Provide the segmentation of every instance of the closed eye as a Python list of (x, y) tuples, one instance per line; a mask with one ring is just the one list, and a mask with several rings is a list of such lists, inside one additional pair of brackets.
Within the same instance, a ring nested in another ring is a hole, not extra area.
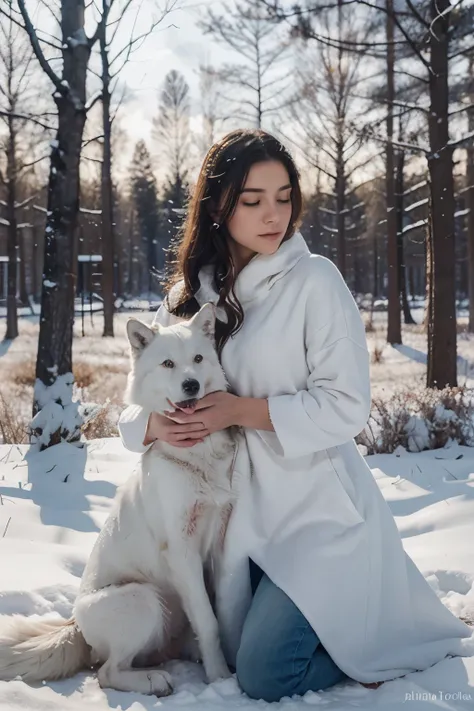
[[(257, 201), (252, 203), (246, 202), (241, 203), (246, 206), (258, 206), (260, 203), (260, 201)], [(278, 203), (283, 204), (287, 204), (291, 202), (291, 200), (290, 198), (286, 200), (279, 199), (281, 200), (277, 200)]]

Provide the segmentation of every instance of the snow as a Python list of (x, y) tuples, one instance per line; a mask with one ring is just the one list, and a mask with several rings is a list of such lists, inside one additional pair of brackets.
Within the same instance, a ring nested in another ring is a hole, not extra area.
[(407, 225), (403, 227), (402, 232), (405, 233), (414, 229), (417, 229), (427, 224), (427, 220), (425, 219), (421, 219), (415, 223)]
[(408, 212), (424, 205), (428, 203), (430, 199), (426, 198), (421, 200), (420, 200), (410, 205), (405, 208), (405, 212)]
[(80, 212), (86, 214), (102, 215), (102, 210), (98, 209), (96, 210), (92, 209), (80, 208)]
[[(65, 443), (44, 452), (28, 452), (27, 445), (0, 445), (0, 545), (2, 565), (0, 572), (0, 613), (67, 617), (71, 614), (82, 571), (98, 532), (106, 518), (116, 489), (131, 472), (139, 456), (124, 450), (118, 437), (89, 441), (83, 449)], [(474, 537), (474, 451), (463, 446), (418, 454), (378, 455), (368, 458), (375, 478), (393, 513), (407, 550), (443, 602), (458, 616), (474, 617), (474, 557), (471, 550)], [(233, 711), (266, 707), (265, 702), (254, 702), (240, 692), (235, 678), (206, 685), (201, 667), (192, 663), (172, 662), (166, 666), (176, 681), (175, 695), (164, 699), (100, 689), (95, 674), (89, 669), (70, 679), (31, 687), (20, 681), (0, 682), (0, 711), (74, 711), (87, 707), (95, 711), (111, 708), (138, 711), (159, 708), (192, 707), (194, 711)], [(300, 698), (282, 700), (277, 706), (288, 711), (299, 711), (318, 704), (339, 711), (353, 706), (380, 708), (390, 711), (411, 700), (417, 702), (417, 708), (469, 709), (474, 701), (474, 657), (445, 659), (426, 671), (412, 674), (384, 684), (376, 690), (367, 689), (352, 681)]]
[(68, 440), (76, 437), (78, 429), (81, 425), (80, 405), (79, 401), (73, 399), (73, 387), (74, 377), (72, 372), (57, 376), (54, 371), (55, 380), (51, 385), (45, 386), (40, 379), (36, 379), (35, 386), (35, 396), (40, 408), (36, 415), (31, 421), (32, 430), (38, 430), (42, 433), (34, 436), (32, 442), (32, 449), (38, 449), (42, 446), (48, 446), (52, 435), (61, 428), (61, 436), (65, 435)]
[(68, 47), (75, 48), (79, 46), (88, 46), (88, 39), (83, 28), (80, 28), (72, 35), (67, 38), (67, 42), (65, 46)]
[[(127, 479), (140, 456), (124, 449), (118, 437), (89, 441), (82, 447), (65, 443), (39, 453), (26, 445), (0, 445), (0, 614), (49, 615), (67, 617), (71, 614), (82, 571), (98, 533), (109, 512), (117, 487)], [(395, 453), (367, 456), (373, 475), (395, 518), (406, 551), (411, 556), (441, 600), (458, 616), (474, 620), (474, 449), (451, 443), (443, 449), (413, 453), (399, 447)], [(107, 709), (142, 711), (192, 707), (193, 711), (251, 711), (267, 708), (267, 703), (253, 701), (240, 692), (235, 678), (206, 685), (201, 665), (173, 662), (166, 666), (175, 679), (175, 694), (165, 699), (101, 689), (92, 670), (86, 670), (71, 679), (29, 687), (20, 680), (0, 683), (0, 711), (103, 711)], [(418, 711), (441, 709), (451, 711), (468, 710), (474, 708), (474, 657), (444, 659), (430, 669), (385, 683), (376, 690), (365, 688), (352, 680), (323, 691), (307, 694), (302, 698), (284, 699), (274, 707), (286, 711), (302, 711), (319, 704), (333, 711), (343, 711), (355, 707), (397, 711), (403, 704)], [(389, 398), (401, 383), (411, 389), (423, 383), (426, 367), (426, 336), (418, 325), (403, 328), (404, 345), (396, 348), (385, 345), (380, 362), (371, 364), (373, 395)], [(75, 319), (74, 361), (84, 360), (93, 365), (120, 365), (123, 369), (123, 389), (128, 365), (125, 325), (130, 314), (121, 313), (116, 316), (116, 339), (102, 339), (102, 317), (95, 315), (93, 323), (85, 319), (86, 336), (81, 337), (81, 319)], [(38, 317), (20, 318), (20, 336), (0, 351), (0, 369), (36, 356)], [(474, 365), (474, 337), (461, 332), (458, 338), (459, 366), (464, 374), (460, 380), (471, 383)], [(386, 313), (374, 313), (374, 331), (367, 334), (371, 350), (384, 344)], [(133, 305), (147, 309), (138, 317), (152, 321), (145, 295)], [(422, 309), (412, 311), (419, 322), (423, 319)], [(57, 397), (66, 397), (59, 379)], [(460, 326), (465, 322), (465, 315), (459, 316)], [(418, 430), (413, 436), (424, 437)]]

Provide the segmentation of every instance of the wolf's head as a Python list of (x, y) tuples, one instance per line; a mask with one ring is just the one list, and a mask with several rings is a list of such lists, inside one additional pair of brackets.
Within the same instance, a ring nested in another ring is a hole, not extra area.
[(145, 410), (160, 412), (171, 409), (170, 402), (178, 408), (191, 407), (196, 401), (211, 392), (227, 389), (228, 384), (218, 359), (215, 347), (215, 322), (216, 314), (214, 304), (207, 303), (189, 320), (167, 327), (158, 325), (150, 327), (134, 317), (127, 321), (127, 334), (131, 349), (131, 358), (132, 366), (124, 399), (129, 403), (140, 404)]

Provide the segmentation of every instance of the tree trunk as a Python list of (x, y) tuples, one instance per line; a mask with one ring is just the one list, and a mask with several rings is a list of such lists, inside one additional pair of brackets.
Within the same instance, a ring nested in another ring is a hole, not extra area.
[(338, 155), (337, 160), (335, 192), (336, 190), (336, 214), (337, 236), (337, 259), (338, 267), (343, 277), (347, 277), (345, 226), (346, 222), (345, 217), (345, 191), (346, 185), (343, 152), (343, 147), (342, 142), (338, 141), (337, 151)]
[(18, 231), (17, 235), (18, 239), (19, 265), (19, 300), (22, 305), (27, 306), (28, 304), (28, 293), (26, 275), (26, 269), (27, 257), (25, 247), (25, 234), (24, 229)]
[(17, 271), (18, 249), (18, 236), (16, 214), (16, 140), (14, 120), (10, 115), (8, 118), (7, 155), (7, 183), (6, 187), (7, 207), (6, 211), (8, 223), (8, 244), (7, 248), (8, 256), (7, 310), (7, 326), (5, 336), (6, 339), (15, 339), (18, 335), (17, 298)]
[(38, 231), (37, 227), (34, 223), (31, 229), (32, 229), (32, 253), (33, 257), (31, 274), (32, 280), (32, 294), (34, 299), (36, 300), (38, 293), (38, 264), (40, 253), (37, 242), (38, 236)]
[(379, 294), (378, 286), (379, 282), (378, 265), (378, 238), (376, 230), (374, 228), (373, 245), (373, 294), (374, 298), (377, 298)]
[(90, 46), (84, 33), (84, 0), (62, 0), (62, 41), (63, 51), (62, 92), (56, 90), (54, 95), (58, 112), (58, 130), (52, 148), (49, 180), (45, 237), (41, 311), (34, 395), (32, 430), (42, 449), (64, 441), (74, 442), (80, 439), (80, 418), (77, 411), (77, 403), (72, 402), (73, 377), (72, 372), (72, 348), (77, 252), (76, 232), (79, 210), (80, 188), (80, 159), (83, 133), (86, 117), (85, 101), (87, 68), (90, 55)]
[[(433, 318), (432, 314), (433, 310), (434, 269), (433, 260), (433, 251), (432, 224), (429, 219), (426, 229), (426, 259), (425, 310), (423, 323), (427, 336), (427, 360), (428, 368), (432, 358), (430, 351), (433, 345)], [(431, 215), (431, 203), (428, 208)]]
[(400, 288), (401, 302), (405, 324), (414, 324), (415, 322), (411, 314), (408, 302), (407, 293), (407, 286), (406, 269), (404, 257), (403, 214), (404, 216), (404, 175), (405, 155), (405, 151), (399, 151), (397, 155), (396, 180), (396, 193), (395, 197), (396, 201), (397, 235), (398, 255), (397, 259), (398, 265), (398, 276)]
[(113, 216), (113, 196), (111, 171), (112, 165), (111, 134), (112, 130), (110, 112), (110, 103), (111, 99), (110, 90), (109, 60), (105, 32), (106, 34), (105, 22), (103, 22), (104, 27), (100, 37), (100, 48), (102, 63), (102, 111), (104, 140), (103, 145), (103, 154), (101, 170), (101, 180), (102, 258), (102, 291), (104, 310), (104, 324), (103, 337), (114, 337), (114, 304), (115, 300), (114, 287), (114, 239)]
[[(474, 334), (474, 138), (471, 142), (467, 149), (466, 182), (467, 189), (466, 200), (466, 206), (469, 210), (467, 221), (468, 272), (469, 306), (469, 316), (468, 331)], [(470, 103), (474, 105), (474, 54), (469, 57), (469, 75), (470, 79), (469, 96)], [(468, 109), (468, 133), (474, 133), (474, 108)]]
[(449, 99), (448, 66), (449, 32), (449, 0), (431, 0), (432, 17), (430, 53), (431, 67), (429, 74), (430, 103), (429, 124), (430, 155), (427, 160), (430, 174), (431, 206), (430, 214), (432, 241), (432, 274), (430, 319), (427, 378), (427, 387), (443, 388), (447, 385), (456, 387), (457, 381), (455, 282), (455, 210), (453, 168), (453, 151), (449, 144), (449, 126), (448, 121)]
[(400, 294), (398, 259), (397, 220), (395, 198), (395, 172), (393, 138), (394, 128), (393, 105), (395, 97), (394, 72), (395, 55), (394, 44), (393, 0), (386, 0), (386, 7), (387, 11), (386, 22), (387, 56), (387, 115), (386, 124), (387, 134), (386, 157), (386, 199), (387, 221), (387, 254), (388, 286), (388, 311), (387, 342), (392, 345), (402, 344), (401, 325)]

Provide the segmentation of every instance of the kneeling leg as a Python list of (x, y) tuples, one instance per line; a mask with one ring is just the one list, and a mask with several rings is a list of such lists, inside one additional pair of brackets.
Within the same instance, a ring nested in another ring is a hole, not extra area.
[(288, 596), (264, 574), (256, 590), (251, 606), (244, 624), (241, 641), (236, 660), (236, 675), (242, 689), (252, 698), (263, 699), (269, 702), (280, 700), (283, 696), (304, 695), (308, 690), (316, 691), (328, 688), (348, 677), (335, 663), (321, 644), (316, 634), (300, 611)]

